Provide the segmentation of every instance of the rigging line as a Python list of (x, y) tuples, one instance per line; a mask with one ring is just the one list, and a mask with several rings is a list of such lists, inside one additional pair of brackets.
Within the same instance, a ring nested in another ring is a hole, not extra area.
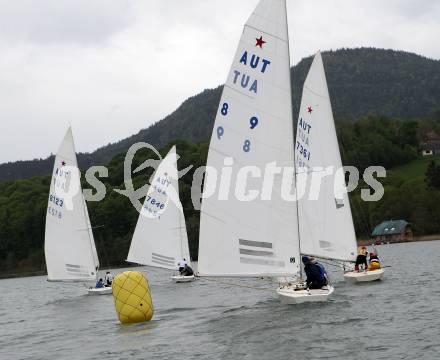
[[(363, 210), (361, 204), (358, 203), (354, 197), (353, 201), (349, 202), (355, 205), (352, 207), (356, 208), (356, 210), (360, 218), (361, 223), (364, 228), (363, 231), (365, 231), (368, 236), (371, 237), (372, 230), (370, 226), (369, 221), (367, 216)], [(347, 153), (345, 144), (343, 139), (342, 136), (340, 137), (341, 151), (345, 154), (345, 158)], [(358, 164), (360, 163), (359, 158), (356, 152), (354, 152), (354, 157)], [(349, 199), (350, 201), (350, 196)]]
[(336, 261), (335, 260), (336, 264), (332, 262), (327, 261), (319, 259), (319, 261), (317, 262), (323, 263), (323, 264), (339, 268), (340, 270), (344, 265), (344, 263), (339, 263)]
[(371, 238), (372, 232), (371, 228), (368, 221), (367, 216), (364, 211), (361, 204), (356, 200), (353, 201), (358, 211), (359, 214), (360, 212), (360, 217), (365, 229), (367, 235)]
[(200, 277), (196, 275), (197, 278), (203, 280), (214, 282), (232, 287), (236, 287), (245, 288), (256, 290), (265, 291), (273, 293), (274, 289), (264, 288), (247, 285), (245, 285), (234, 283), (227, 282), (221, 281), (217, 279), (212, 279), (205, 277)]
[[(297, 228), (298, 246), (299, 268), (300, 279), (303, 275), (303, 271), (301, 265), (301, 244), (300, 221), (299, 209), (298, 192), (298, 184), (296, 150), (295, 146), (296, 140), (297, 125), (297, 121), (294, 122), (293, 106), (292, 93), (292, 82), (290, 68), (289, 71), (289, 92), (290, 104), (289, 108), (292, 130), (291, 128), (293, 144), (293, 157), (295, 188), (295, 197), (296, 199), (295, 204)], [(290, 48), (289, 41), (287, 41), (288, 56), (290, 60)]]
[(103, 249), (105, 261), (107, 266), (107, 269), (110, 269), (110, 261), (108, 253), (106, 246), (106, 244), (103, 236), (101, 235), (100, 237), (102, 249)]
[(357, 200), (354, 196), (352, 202), (360, 218), (361, 222), (364, 227), (364, 230), (368, 237), (371, 237), (372, 230), (369, 224), (368, 218), (365, 212), (362, 207), (362, 204), (359, 202)]

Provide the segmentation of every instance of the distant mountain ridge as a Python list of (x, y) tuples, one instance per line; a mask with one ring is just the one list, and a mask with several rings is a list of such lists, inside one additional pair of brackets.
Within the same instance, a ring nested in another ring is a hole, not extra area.
[[(371, 113), (403, 118), (428, 117), (440, 117), (440, 61), (426, 58), (415, 54), (399, 51), (368, 48), (357, 48), (323, 52), (323, 57), (335, 118), (356, 119)], [(186, 100), (170, 115), (134, 135), (112, 144), (104, 146), (91, 153), (79, 153), (78, 158), (80, 168), (86, 168), (92, 165), (105, 164), (115, 155), (125, 151), (135, 142), (144, 141), (156, 146), (162, 146), (174, 139), (185, 139), (197, 142), (208, 139), (211, 134), (214, 120), (221, 94), (222, 86), (213, 89), (209, 89)], [(0, 181), (13, 180), (51, 173), (53, 162), (53, 156), (46, 159), (38, 159), (0, 164)], [(292, 68), (292, 77), (294, 122), (298, 113), (303, 84), (313, 57), (306, 57)], [(227, 70), (225, 65), (225, 77)]]

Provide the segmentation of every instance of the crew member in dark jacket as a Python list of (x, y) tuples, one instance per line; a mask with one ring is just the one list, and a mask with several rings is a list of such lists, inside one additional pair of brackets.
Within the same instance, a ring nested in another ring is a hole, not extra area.
[(185, 264), (184, 269), (181, 271), (181, 275), (184, 276), (190, 276), (194, 275), (194, 273), (191, 267), (187, 264)]
[(97, 282), (95, 286), (95, 288), (102, 288), (104, 287), (104, 283), (102, 278), (100, 278)]
[(321, 289), (322, 287), (327, 285), (327, 281), (325, 275), (324, 277), (323, 272), (320, 267), (312, 262), (309, 257), (303, 255), (302, 260), (304, 266), (304, 270), (307, 277), (306, 282), (309, 289)]

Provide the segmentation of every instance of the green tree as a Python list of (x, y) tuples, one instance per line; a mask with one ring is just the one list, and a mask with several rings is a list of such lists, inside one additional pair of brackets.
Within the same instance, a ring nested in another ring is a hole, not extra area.
[(440, 167), (433, 159), (428, 165), (427, 170), (425, 176), (425, 180), (429, 187), (435, 188), (436, 189), (440, 189)]

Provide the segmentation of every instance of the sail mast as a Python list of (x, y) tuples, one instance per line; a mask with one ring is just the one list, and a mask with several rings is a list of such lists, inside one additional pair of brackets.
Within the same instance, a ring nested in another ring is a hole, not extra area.
[[(296, 228), (297, 232), (299, 253), (301, 258), (301, 254), (300, 250), (301, 246), (300, 221), (299, 215), (298, 198), (298, 190), (297, 173), (296, 158), (296, 154), (295, 141), (294, 143), (293, 153), (294, 155), (294, 176), (296, 205), (295, 208), (295, 215), (297, 219), (297, 226)], [(290, 102), (291, 116), (292, 120), (294, 119), (293, 114), (293, 101), (292, 96), (290, 97)], [(290, 91), (291, 95), (294, 94), (293, 93), (291, 83), (292, 85), (292, 78), (291, 71), (289, 71)], [(289, 33), (289, 30), (287, 16), (287, 2), (286, 5), (286, 15), (287, 33)], [(290, 60), (290, 41), (287, 41), (288, 52), (288, 56)], [(299, 267), (300, 276), (302, 279), (302, 268), (300, 262)], [(295, 140), (295, 132), (292, 123), (292, 136)], [(287, 38), (290, 39), (290, 37)]]

